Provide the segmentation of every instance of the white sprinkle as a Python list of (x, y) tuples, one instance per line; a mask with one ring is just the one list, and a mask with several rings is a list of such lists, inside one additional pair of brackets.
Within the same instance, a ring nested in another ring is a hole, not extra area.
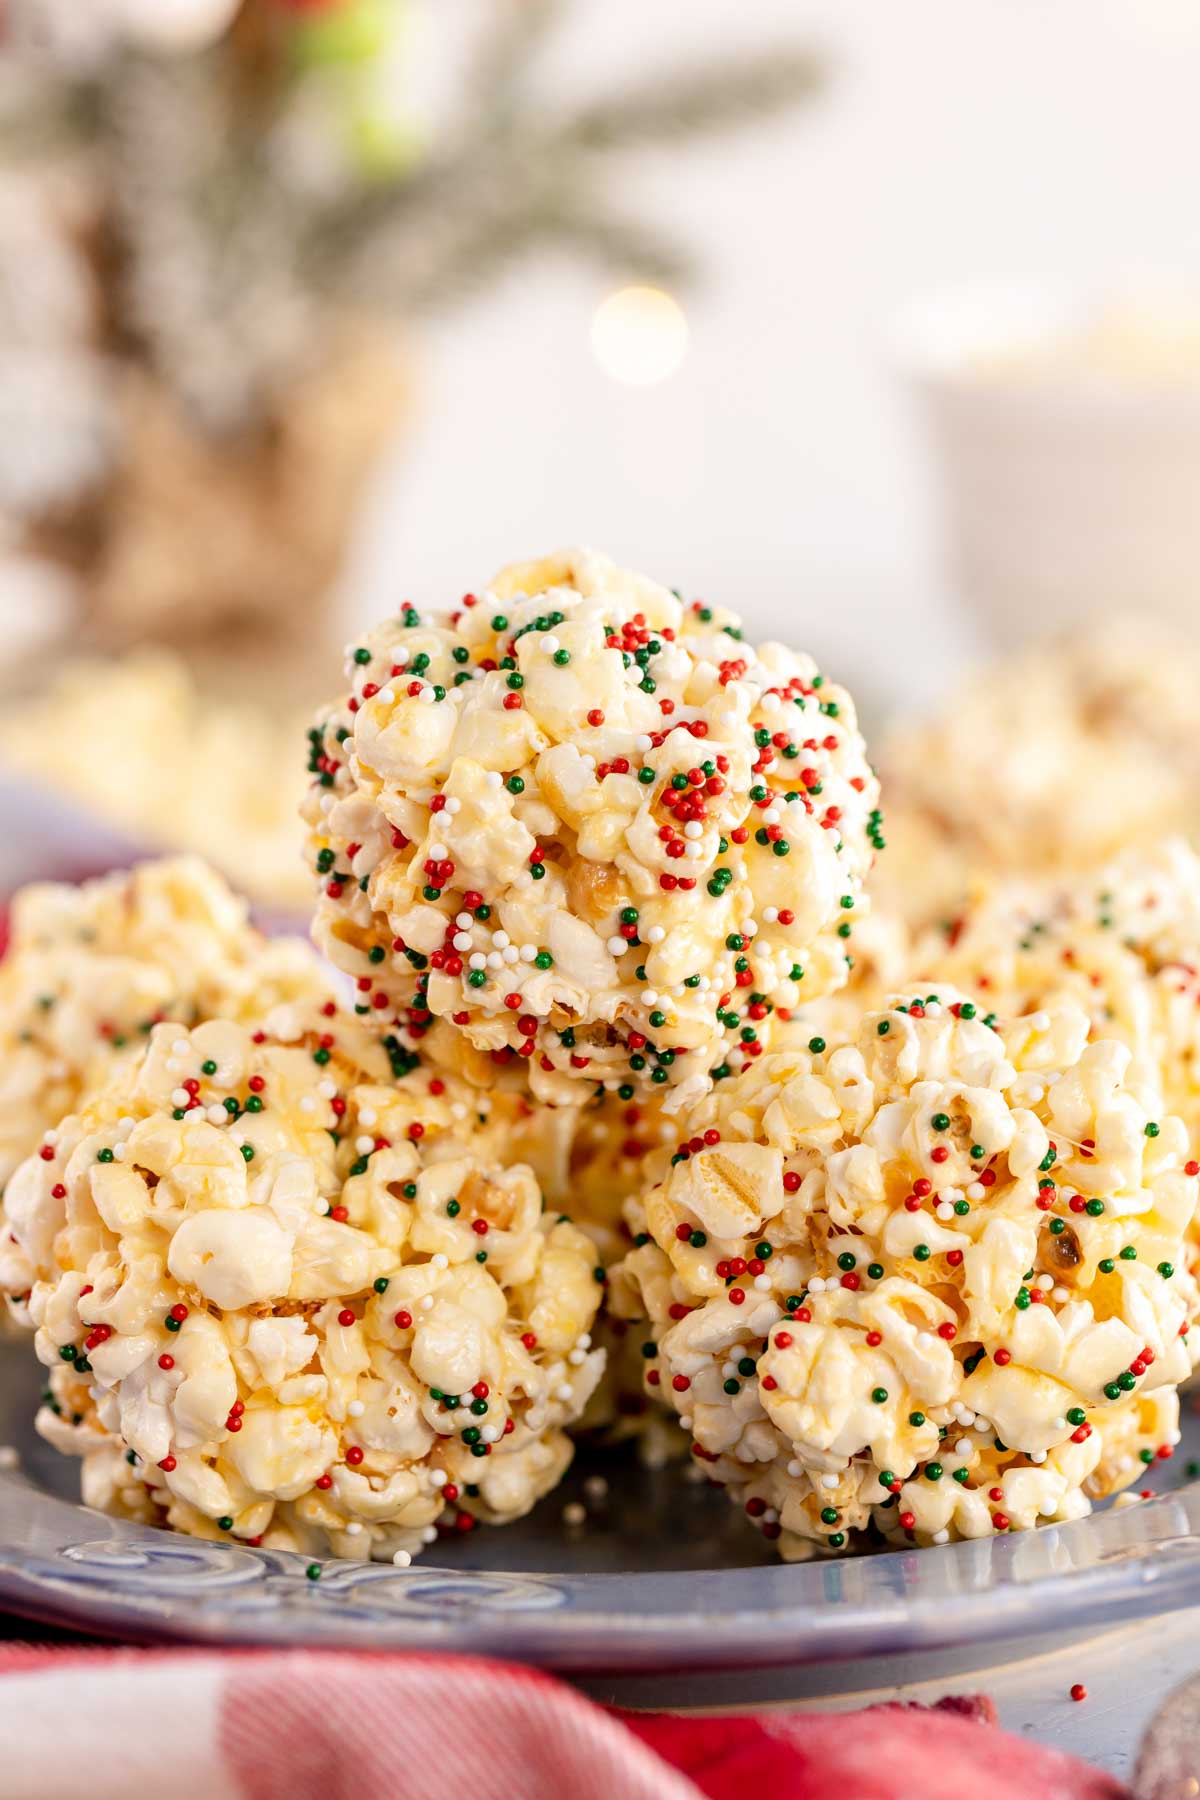
[(763, 815), (763, 822), (765, 825), (778, 824), (781, 818), (781, 814), (778, 806), (773, 805), (764, 810)]
[(586, 1359), (585, 1352), (577, 1349), (573, 1349), (568, 1354), (567, 1360), (573, 1366), (577, 1367), (582, 1365)]
[(685, 859), (693, 860), (697, 860), (704, 855), (703, 845), (695, 840), (690, 840), (685, 845)]
[(527, 963), (531, 963), (535, 961), (537, 953), (536, 945), (526, 943), (522, 945), (520, 949), (520, 959)]
[(502, 951), (502, 960), (504, 964), (510, 966), (517, 963), (520, 959), (519, 951), (515, 945), (510, 944)]
[(470, 932), (465, 930), (457, 932), (452, 940), (453, 946), (458, 952), (465, 952), (470, 950), (473, 942)]
[(646, 934), (647, 941), (654, 944), (662, 943), (666, 935), (665, 928), (660, 925), (654, 925), (649, 928)]
[(584, 1524), (587, 1516), (585, 1507), (577, 1502), (570, 1502), (562, 1508), (562, 1521), (568, 1528), (576, 1528)]
[(698, 820), (689, 820), (684, 827), (684, 835), (687, 840), (699, 840), (703, 835), (703, 826)]
[(411, 1566), (412, 1562), (412, 1555), (406, 1550), (401, 1549), (393, 1553), (392, 1560), (393, 1565), (399, 1568), (407, 1568)]
[(331, 1100), (337, 1096), (337, 1087), (335, 1082), (324, 1078), (318, 1085), (318, 1093), (321, 1098), (327, 1100)]
[(474, 922), (471, 914), (465, 910), (456, 915), (455, 922), (456, 926), (461, 930), (466, 931), (470, 930)]
[(426, 1526), (421, 1532), (421, 1539), (424, 1544), (428, 1545), (434, 1543), (437, 1538), (437, 1532), (435, 1528), (431, 1526)]
[(560, 648), (560, 641), (552, 634), (548, 634), (540, 639), (539, 644), (539, 648), (544, 652), (551, 655)]
[(934, 1545), (942, 1545), (949, 1542), (949, 1531), (944, 1528), (940, 1528), (932, 1534), (931, 1540)]
[(364, 1135), (355, 1139), (355, 1150), (360, 1156), (369, 1154), (374, 1150), (374, 1138)]
[(356, 1399), (350, 1401), (347, 1406), (347, 1413), (350, 1418), (358, 1418), (362, 1417), (366, 1410), (363, 1402)]
[(501, 969), (504, 965), (504, 959), (502, 953), (493, 950), (486, 958), (486, 967), (496, 970)]
[(390, 705), (394, 703), (396, 699), (396, 694), (394, 689), (389, 686), (385, 686), (379, 692), (377, 698), (382, 705)]
[(560, 1384), (555, 1388), (554, 1393), (555, 1398), (561, 1402), (565, 1402), (571, 1400), (573, 1396), (573, 1390), (569, 1383), (564, 1382)]
[(971, 1200), (976, 1202), (983, 1199), (987, 1190), (981, 1183), (976, 1181), (969, 1184), (966, 1190), (966, 1197)]
[(778, 909), (773, 906), (769, 906), (764, 909), (763, 916), (764, 922), (770, 924), (777, 922), (778, 918)]
[(795, 1460), (790, 1460), (787, 1466), (787, 1474), (794, 1479), (799, 1478), (804, 1472), (802, 1464)]
[(432, 1469), (429, 1474), (429, 1478), (431, 1483), (434, 1487), (439, 1489), (446, 1485), (448, 1478), (447, 1473), (441, 1469)]
[(438, 1252), (431, 1259), (432, 1266), (437, 1269), (445, 1269), (448, 1265), (448, 1257), (443, 1253)]
[(650, 736), (646, 734), (639, 734), (635, 739), (635, 747), (638, 751), (643, 753), (650, 750), (652, 746), (652, 740)]
[(1051, 1291), (1051, 1297), (1056, 1303), (1065, 1304), (1070, 1298), (1069, 1290), (1060, 1286), (1056, 1286)]
[(499, 789), (502, 785), (502, 777), (500, 773), (496, 771), (487, 771), (484, 777), (484, 781), (486, 786), (491, 789)]
[(312, 1096), (308, 1095), (303, 1095), (299, 1101), (299, 1109), (306, 1114), (312, 1114), (316, 1109), (316, 1103)]
[(393, 661), (401, 666), (406, 665), (410, 658), (411, 652), (407, 646), (400, 646), (392, 651)]
[(205, 1115), (209, 1122), (215, 1125), (225, 1124), (229, 1116), (222, 1105), (214, 1104), (205, 1109)]
[(973, 1447), (971, 1440), (964, 1437), (957, 1440), (954, 1446), (955, 1454), (964, 1457), (972, 1453)]
[(1044, 1463), (1047, 1458), (1047, 1453), (1044, 1449), (1030, 1453), (1030, 1460), (1035, 1463)]
[(1044, 1292), (1048, 1292), (1052, 1290), (1054, 1286), (1053, 1277), (1046, 1272), (1037, 1276), (1035, 1285), (1040, 1290)]
[(611, 956), (617, 958), (624, 954), (628, 946), (626, 940), (615, 933), (606, 940), (606, 947)]
[(418, 1303), (419, 1310), (425, 1312), (432, 1310), (434, 1303), (432, 1294), (425, 1294)]
[(444, 808), (445, 812), (451, 815), (455, 815), (461, 811), (462, 801), (456, 797), (451, 797), (446, 799)]
[(825, 1291), (826, 1285), (825, 1279), (820, 1277), (814, 1277), (808, 1282), (809, 1291), (813, 1293), (821, 1293)]
[[(191, 1096), (186, 1090), (179, 1087), (172, 1091), (170, 1098), (172, 1106), (176, 1108), (186, 1107), (189, 1103)], [(56, 1139), (48, 1132), (45, 1137), (47, 1143), (53, 1143)]]
[(471, 969), (481, 970), (487, 967), (488, 959), (484, 953), (480, 952), (474, 952), (469, 959), (469, 965)]
[(831, 1473), (827, 1473), (822, 1475), (820, 1479), (822, 1487), (827, 1490), (836, 1490), (840, 1484), (840, 1478), (837, 1474)]
[(496, 1443), (502, 1435), (502, 1428), (495, 1424), (488, 1424), (481, 1428), (481, 1441), (492, 1444)]
[(127, 1152), (127, 1146), (122, 1143), (117, 1143), (113, 1149), (114, 1160), (121, 1161), (125, 1159)]
[(772, 1285), (770, 1277), (766, 1273), (762, 1273), (754, 1278), (754, 1286), (757, 1291), (769, 1291)]
[(511, 941), (508, 933), (503, 930), (497, 930), (492, 933), (492, 941), (495, 947), (502, 950), (508, 946)]
[(583, 1486), (588, 1498), (594, 1501), (602, 1501), (607, 1497), (609, 1490), (609, 1485), (605, 1477), (598, 1475), (592, 1475), (585, 1480)]
[(361, 1523), (357, 1521), (348, 1521), (344, 1528), (348, 1535), (358, 1535), (362, 1533), (363, 1527)]
[(419, 702), (426, 704), (432, 704), (434, 701), (434, 694), (431, 686), (423, 686), (418, 695)]
[(955, 1215), (952, 1204), (942, 1201), (935, 1207), (935, 1213), (938, 1219), (944, 1222), (953, 1219)]

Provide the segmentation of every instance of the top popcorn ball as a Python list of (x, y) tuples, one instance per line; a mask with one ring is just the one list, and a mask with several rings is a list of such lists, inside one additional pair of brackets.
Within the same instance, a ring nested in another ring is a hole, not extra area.
[(844, 982), (852, 921), (863, 913), (862, 883), (882, 838), (876, 786), (848, 694), (825, 680), (811, 659), (775, 643), (744, 645), (736, 615), (678, 595), (589, 551), (511, 567), (448, 617), (426, 618), (409, 606), (349, 651), (350, 689), (311, 732), (313, 785), (305, 808), (320, 891), (314, 932), (320, 947), (357, 980), (359, 1013), (419, 1040), (434, 1019), (448, 1019), (476, 1050), (526, 1059), (532, 1093), (557, 1104), (583, 1100), (597, 1083), (661, 1087), (672, 1110), (753, 1059), (771, 1036), (774, 1018)]

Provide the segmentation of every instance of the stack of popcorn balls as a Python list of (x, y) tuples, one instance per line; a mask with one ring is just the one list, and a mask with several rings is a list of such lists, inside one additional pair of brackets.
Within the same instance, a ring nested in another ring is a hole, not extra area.
[(562, 1479), (577, 1430), (642, 1411), (659, 1443), (670, 1420), (693, 1460), (788, 1557), (979, 1536), (1079, 1516), (1173, 1449), (1195, 1305), (1192, 1036), (1200, 963), (1200, 864), (1175, 845), (1104, 876), (1093, 905), (1074, 888), (976, 895), (949, 934), (909, 933), (920, 908), (870, 910), (867, 878), (884, 843), (880, 794), (849, 696), (801, 652), (746, 642), (736, 615), (580, 551), (510, 568), (444, 615), (407, 606), (348, 648), (344, 688), (311, 729), (304, 825), (316, 889), (313, 950), (256, 934), (242, 905), (204, 865), (185, 860), (19, 897), (1, 987), (2, 1289), (50, 1374), (38, 1426), (81, 1464), (89, 1504), (210, 1539), (404, 1563), (441, 1535), (521, 1518)]

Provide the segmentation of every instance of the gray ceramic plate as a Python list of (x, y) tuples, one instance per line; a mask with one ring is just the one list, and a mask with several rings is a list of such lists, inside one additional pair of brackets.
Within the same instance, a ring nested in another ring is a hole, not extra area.
[[(441, 1544), (411, 1569), (329, 1560), (316, 1583), (306, 1578), (303, 1558), (199, 1542), (107, 1519), (78, 1505), (75, 1468), (39, 1442), (30, 1426), (41, 1374), (20, 1342), (0, 1345), (0, 1436), (18, 1451), (18, 1466), (0, 1471), (0, 1607), (87, 1633), (151, 1640), (452, 1650), (508, 1657), (579, 1674), (628, 1678), (646, 1672), (784, 1670), (970, 1648), (976, 1662), (987, 1647), (1087, 1634), (1128, 1618), (1200, 1603), (1200, 1483), (1180, 1483), (1190, 1446), (1154, 1477), (1160, 1497), (1061, 1527), (942, 1548), (788, 1567), (767, 1559), (767, 1547), (718, 1492), (681, 1481), (678, 1470), (649, 1475), (628, 1461), (581, 1452), (567, 1486), (519, 1525)], [(600, 1467), (609, 1481), (606, 1499), (588, 1498), (588, 1523), (578, 1531), (563, 1527), (562, 1508)], [(1187, 1408), (1187, 1432), (1200, 1446), (1200, 1423)]]

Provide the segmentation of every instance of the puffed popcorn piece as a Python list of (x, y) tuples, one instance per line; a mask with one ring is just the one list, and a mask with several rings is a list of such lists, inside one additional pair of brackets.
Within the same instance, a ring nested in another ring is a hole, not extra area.
[(405, 1559), (447, 1530), (520, 1517), (561, 1478), (572, 1452), (563, 1428), (579, 1418), (604, 1368), (590, 1337), (604, 1282), (589, 1238), (546, 1212), (532, 1171), (508, 1158), (509, 1103), (422, 1068), (393, 1080), (385, 1052), (350, 1019), (296, 1015), (267, 1032), (223, 1021), (154, 1027), (140, 1056), (61, 1125), (51, 1143), (20, 1166), (8, 1187), (9, 1225), (34, 1274), (29, 1304), (39, 1359), (53, 1371), (38, 1426), (53, 1443), (83, 1458), (87, 1502), (197, 1535), (318, 1553)]
[(640, 1242), (612, 1275), (615, 1310), (648, 1320), (643, 1348), (648, 1389), (668, 1399), (693, 1437), (693, 1454), (791, 1558), (858, 1547), (873, 1538), (922, 1545), (1074, 1517), (1127, 1484), (1178, 1441), (1176, 1386), (1190, 1371), (1187, 1334), (1197, 1295), (1183, 1255), (1198, 1188), (1182, 1122), (1148, 1110), (1125, 1084), (1130, 1052), (1115, 1041), (1088, 1042), (1088, 1019), (1073, 1007), (1005, 1029), (977, 1003), (943, 983), (864, 1016), (855, 1044), (777, 1050), (717, 1089), (691, 1116), (668, 1175), (630, 1216)]
[(861, 886), (882, 836), (878, 792), (848, 694), (824, 679), (811, 659), (777, 644), (745, 645), (735, 614), (678, 595), (591, 552), (577, 551), (506, 569), (482, 596), (467, 595), (455, 613), (424, 617), (411, 606), (363, 637), (348, 653), (348, 690), (310, 733), (312, 785), (306, 807), (318, 893), (317, 944), (358, 982), (360, 1013), (418, 1040), (435, 1020), (448, 1021), (481, 1052), (525, 1060), (530, 1089), (542, 1101), (577, 1102), (606, 1078), (663, 1093), (668, 1110), (700, 1097), (718, 1069), (742, 1067), (771, 1035), (773, 1017), (844, 982), (852, 923), (866, 911)]

